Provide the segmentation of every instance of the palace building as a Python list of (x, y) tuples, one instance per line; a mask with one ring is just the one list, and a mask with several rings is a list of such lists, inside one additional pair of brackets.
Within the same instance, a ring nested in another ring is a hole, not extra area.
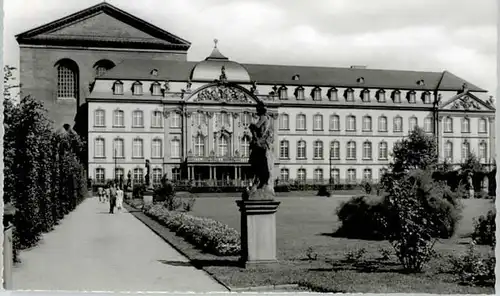
[(21, 51), (21, 78), (23, 95), (31, 94), (43, 101), (56, 125), (75, 122), (75, 129), (88, 141), (88, 176), (98, 182), (131, 174), (135, 182), (143, 181), (146, 159), (150, 162), (153, 182), (158, 182), (164, 173), (171, 179), (213, 184), (244, 184), (250, 178), (248, 160), (251, 135), (247, 126), (256, 119), (255, 106), (258, 101), (264, 102), (273, 121), (275, 166), (274, 178), (286, 182), (298, 180), (311, 183), (358, 183), (364, 180), (376, 182), (391, 160), (390, 154), (395, 143), (418, 125), (437, 140), (440, 161), (458, 165), (473, 151), (484, 165), (493, 165), (495, 158), (495, 108), (491, 99), (481, 99), (486, 91), (447, 71), (431, 72), (369, 69), (365, 67), (335, 68), (253, 64), (240, 63), (225, 56), (216, 41), (212, 49), (207, 48), (207, 58), (201, 61), (187, 61), (189, 42), (133, 16), (107, 3), (102, 3), (17, 36)]

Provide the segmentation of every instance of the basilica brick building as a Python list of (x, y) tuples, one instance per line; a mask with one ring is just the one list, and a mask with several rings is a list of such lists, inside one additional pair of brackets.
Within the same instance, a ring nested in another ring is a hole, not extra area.
[(100, 183), (129, 173), (136, 182), (142, 182), (145, 172), (145, 161), (149, 159), (153, 181), (157, 183), (164, 173), (171, 179), (193, 180), (199, 183), (243, 185), (250, 178), (248, 161), (250, 137), (248, 126), (255, 118), (255, 106), (258, 101), (264, 102), (274, 123), (275, 178), (285, 182), (296, 180), (313, 183), (358, 183), (364, 180), (376, 182), (390, 161), (390, 153), (395, 143), (418, 125), (437, 140), (440, 161), (458, 164), (472, 151), (485, 166), (495, 161), (495, 109), (492, 101), (479, 99), (486, 91), (447, 71), (431, 72), (369, 69), (364, 67), (337, 68), (272, 65), (238, 63), (225, 56), (222, 44), (207, 49), (207, 59), (200, 61), (187, 61), (189, 42), (133, 16), (107, 3), (103, 3), (16, 36), (21, 50), (21, 78), (23, 95), (31, 94), (43, 101), (56, 125), (74, 122), (76, 130), (88, 141), (88, 176)]

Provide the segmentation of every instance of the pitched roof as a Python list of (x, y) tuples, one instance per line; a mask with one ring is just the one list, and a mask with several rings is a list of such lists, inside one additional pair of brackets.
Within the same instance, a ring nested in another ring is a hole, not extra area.
[[(167, 49), (188, 50), (191, 44), (190, 42), (140, 19), (106, 2), (103, 2), (49, 23), (19, 34), (15, 36), (19, 44), (70, 45), (78, 45), (83, 44), (87, 46), (110, 46), (110, 44), (117, 43), (121, 48), (126, 43), (130, 43), (130, 48), (136, 48), (139, 43), (141, 48)], [(124, 34), (114, 30), (108, 30), (105, 26), (111, 23), (116, 27), (121, 25), (129, 31)], [(77, 25), (85, 23), (84, 30)], [(88, 32), (89, 28), (94, 31)]]
[[(359, 69), (332, 67), (315, 67), (255, 64), (241, 64), (248, 72), (252, 80), (260, 84), (326, 86), (364, 88), (406, 89), (417, 90), (425, 90), (460, 91), (465, 82), (468, 86), (469, 91), (482, 92), (486, 91), (446, 71), (442, 72), (431, 72), (371, 69)], [(126, 60), (99, 78), (106, 79), (135, 80), (156, 80), (187, 81), (190, 77), (191, 71), (198, 62), (186, 61), (171, 61), (133, 60)], [(152, 69), (158, 69), (158, 76), (152, 77), (150, 73)], [(300, 76), (299, 80), (293, 80), (292, 77), (297, 74)], [(359, 78), (363, 78), (364, 83), (357, 83)], [(420, 86), (416, 83), (421, 80), (425, 81)]]

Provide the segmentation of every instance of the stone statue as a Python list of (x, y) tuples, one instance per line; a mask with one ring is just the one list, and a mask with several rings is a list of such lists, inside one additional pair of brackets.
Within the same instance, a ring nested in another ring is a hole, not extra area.
[(470, 198), (474, 198), (475, 191), (474, 190), (472, 175), (472, 172), (469, 172), (467, 176), (467, 186), (469, 197)]
[(129, 170), (127, 176), (127, 189), (130, 190), (132, 189), (132, 175), (131, 170)]
[(150, 185), (150, 161), (148, 160), (146, 160), (146, 165), (145, 163), (146, 168), (145, 183), (146, 187), (149, 187)]
[(249, 127), (252, 134), (252, 138), (250, 144), (250, 153), (249, 162), (251, 166), (252, 174), (254, 175), (251, 189), (244, 193), (243, 199), (258, 200), (273, 200), (275, 195), (272, 174), (274, 166), (272, 147), (274, 140), (272, 121), (267, 112), (266, 108), (263, 103), (259, 101), (256, 108), (259, 119), (257, 123), (252, 123)]
[(125, 188), (123, 187), (124, 185), (124, 176), (122, 175), (120, 175), (119, 180), (119, 188), (121, 189)]

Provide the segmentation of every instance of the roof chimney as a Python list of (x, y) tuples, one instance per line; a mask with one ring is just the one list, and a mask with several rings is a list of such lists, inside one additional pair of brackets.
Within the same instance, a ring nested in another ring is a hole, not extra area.
[(352, 69), (365, 69), (368, 67), (365, 65), (353, 65), (349, 67)]

